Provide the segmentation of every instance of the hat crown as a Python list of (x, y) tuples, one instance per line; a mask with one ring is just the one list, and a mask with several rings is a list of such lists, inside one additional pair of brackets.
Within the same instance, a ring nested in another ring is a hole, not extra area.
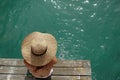
[(32, 54), (36, 55), (37, 56), (41, 56), (41, 55), (46, 53), (47, 49), (47, 45), (46, 45), (45, 41), (38, 42), (37, 40), (34, 40), (31, 46), (31, 50)]

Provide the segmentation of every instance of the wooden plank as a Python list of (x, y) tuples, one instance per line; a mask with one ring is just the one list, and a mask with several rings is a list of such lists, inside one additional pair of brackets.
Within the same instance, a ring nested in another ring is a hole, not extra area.
[(91, 61), (85, 60), (58, 60), (58, 63), (53, 67), (66, 67), (75, 68), (79, 67), (86, 68), (90, 68), (91, 67), (90, 62)]
[[(81, 67), (88, 68), (86, 67), (90, 68), (91, 66), (89, 61), (87, 60), (58, 60), (57, 64), (53, 66), (56, 67)], [(6, 66), (4, 65), (11, 66), (24, 66), (23, 60), (21, 59), (6, 59), (0, 58), (0, 65)]]
[(91, 71), (90, 68), (54, 68), (53, 76), (54, 75), (62, 75), (60, 76), (64, 75), (62, 76), (67, 75), (91, 75)]
[[(52, 76), (52, 80), (91, 80), (91, 76)], [(31, 80), (30, 77), (26, 77), (25, 79), (25, 75), (6, 75), (2, 74), (1, 76), (0, 74), (0, 80)]]
[(54, 76), (53, 75), (52, 80), (91, 80), (91, 76)]
[(0, 80), (24, 80), (25, 79), (25, 75), (13, 75), (7, 74), (9, 75), (4, 74), (0, 74)]
[[(58, 60), (57, 64), (53, 66), (55, 67), (53, 68), (54, 70), (52, 78), (52, 80), (91, 80), (91, 68), (90, 61), (86, 60)], [(24, 66), (23, 59), (8, 59), (0, 58), (0, 80), (25, 80), (25, 76), (27, 71), (26, 67)], [(32, 79), (28, 79), (26, 80), (30, 80)]]
[[(91, 75), (91, 71), (90, 68), (53, 68), (54, 70), (53, 75)], [(0, 66), (0, 73), (3, 74), (26, 74), (27, 70), (26, 67), (16, 67), (4, 66)]]
[(21, 59), (10, 59), (0, 58), (0, 65), (9, 66), (24, 66), (23, 60)]

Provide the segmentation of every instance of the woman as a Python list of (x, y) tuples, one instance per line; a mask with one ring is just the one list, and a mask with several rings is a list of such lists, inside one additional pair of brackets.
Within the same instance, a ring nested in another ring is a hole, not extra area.
[(53, 65), (57, 63), (57, 59), (55, 55), (56, 55), (57, 47), (57, 42), (56, 40), (51, 34), (38, 32), (34, 32), (30, 34), (23, 40), (22, 45), (22, 54), (24, 59), (24, 63), (28, 70), (27, 76), (29, 77), (30, 76), (35, 80), (51, 80), (51, 76), (53, 71)]

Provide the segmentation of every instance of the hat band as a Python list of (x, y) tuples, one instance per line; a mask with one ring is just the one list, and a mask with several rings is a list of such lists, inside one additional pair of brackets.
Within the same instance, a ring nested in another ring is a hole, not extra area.
[(33, 52), (32, 48), (31, 47), (31, 51), (33, 55), (38, 56), (44, 56), (42, 55), (46, 54), (47, 50), (47, 47), (46, 50), (41, 54), (37, 54)]

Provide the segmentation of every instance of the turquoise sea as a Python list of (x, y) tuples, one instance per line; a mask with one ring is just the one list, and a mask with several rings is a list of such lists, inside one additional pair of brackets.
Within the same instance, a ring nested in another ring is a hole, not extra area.
[(120, 80), (120, 0), (0, 0), (0, 58), (22, 58), (21, 53), (21, 43), (25, 36), (30, 33), (34, 31), (46, 32), (49, 33), (53, 34), (56, 38), (58, 42), (58, 45), (57, 58), (62, 59), (76, 60), (79, 59), (86, 60), (90, 60), (91, 62), (92, 74), (92, 80)]

